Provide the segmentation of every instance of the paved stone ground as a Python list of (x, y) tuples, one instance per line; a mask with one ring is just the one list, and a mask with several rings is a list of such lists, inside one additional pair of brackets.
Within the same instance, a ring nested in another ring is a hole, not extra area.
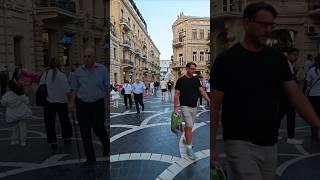
[(111, 179), (144, 179), (148, 180), (153, 179), (209, 179), (209, 111), (204, 108), (198, 108), (197, 116), (198, 118), (193, 131), (194, 143), (193, 141), (194, 149), (198, 158), (196, 161), (192, 161), (185, 157), (185, 146), (183, 145), (181, 136), (178, 137), (170, 131), (170, 118), (173, 107), (172, 101), (168, 98), (163, 101), (158, 91), (157, 96), (150, 96), (144, 97), (145, 107), (145, 111), (138, 114), (136, 114), (135, 106), (129, 110), (124, 109), (123, 101), (121, 101), (119, 108), (111, 108), (111, 136), (111, 155), (110, 159), (111, 163), (111, 168), (110, 175)]
[[(85, 167), (80, 164), (84, 161), (84, 154), (80, 138), (80, 150), (82, 158), (78, 161), (77, 147), (74, 139), (70, 144), (65, 144), (61, 141), (59, 123), (57, 123), (57, 132), (59, 136), (58, 150), (54, 153), (46, 142), (45, 131), (42, 115), (42, 108), (32, 106), (34, 117), (28, 123), (28, 133), (27, 146), (10, 145), (10, 136), (9, 125), (4, 121), (3, 108), (0, 108), (0, 179), (16, 180), (25, 179), (44, 180), (57, 180), (62, 179), (75, 180), (107, 179), (110, 173), (111, 179), (172, 179), (209, 179), (209, 111), (204, 108), (198, 108), (198, 118), (194, 130), (194, 148), (198, 158), (195, 162), (185, 158), (185, 147), (182, 143), (181, 136), (177, 137), (170, 131), (169, 120), (173, 106), (171, 101), (161, 101), (161, 96), (145, 97), (146, 110), (137, 116), (135, 109), (127, 110), (123, 107), (123, 101), (120, 102), (120, 108), (111, 108), (111, 124), (110, 131), (111, 151), (110, 164), (104, 159), (100, 157), (102, 148), (96, 137), (94, 144), (99, 161), (95, 167)], [(278, 180), (319, 180), (320, 174), (318, 170), (320, 163), (320, 143), (310, 138), (309, 127), (298, 116), (296, 126), (296, 137), (304, 140), (304, 144), (295, 146), (286, 143), (285, 120), (280, 130), (279, 151), (278, 155), (279, 159), (277, 171)], [(226, 167), (220, 134), (218, 143), (219, 159), (222, 166)]]
[[(138, 115), (135, 110), (135, 105), (131, 110), (126, 110), (121, 99), (119, 108), (111, 108), (111, 122), (110, 129), (111, 153), (110, 162), (111, 160), (110, 175), (111, 179), (127, 180), (138, 179), (144, 179), (148, 180), (153, 179), (195, 179), (199, 180), (204, 179), (209, 179), (209, 112), (207, 109), (198, 107), (197, 120), (193, 132), (193, 139), (194, 149), (198, 158), (196, 161), (192, 161), (187, 158), (185, 154), (185, 146), (183, 145), (181, 135), (177, 138), (170, 130), (170, 114), (173, 108), (172, 100), (162, 101), (159, 91), (157, 96), (151, 96), (144, 97), (145, 107), (145, 111)], [(286, 122), (284, 119), (280, 130), (278, 154), (279, 160), (276, 174), (278, 180), (300, 180), (304, 179), (313, 180), (320, 180), (320, 171), (316, 171), (320, 165), (320, 143), (311, 139), (308, 125), (298, 116), (296, 126), (296, 137), (304, 140), (304, 145), (290, 145), (286, 143)], [(221, 138), (221, 129), (218, 136), (218, 143), (219, 159), (221, 166), (227, 168), (223, 151), (223, 144)]]
[(56, 129), (58, 136), (58, 147), (57, 151), (53, 151), (50, 146), (46, 142), (46, 136), (43, 115), (43, 108), (32, 105), (33, 115), (33, 119), (27, 122), (27, 144), (24, 148), (19, 145), (10, 145), (10, 138), (11, 134), (10, 125), (4, 121), (4, 110), (1, 106), (0, 113), (0, 179), (13, 180), (31, 179), (34, 180), (84, 180), (105, 180), (110, 175), (108, 170), (109, 164), (106, 158), (102, 158), (102, 146), (95, 135), (93, 135), (94, 139), (94, 145), (97, 158), (97, 162), (96, 166), (83, 166), (82, 164), (85, 160), (85, 155), (83, 150), (78, 125), (77, 128), (78, 141), (80, 147), (81, 159), (79, 159), (75, 135), (71, 143), (67, 144), (64, 144), (61, 138), (60, 129), (60, 125), (57, 120)]

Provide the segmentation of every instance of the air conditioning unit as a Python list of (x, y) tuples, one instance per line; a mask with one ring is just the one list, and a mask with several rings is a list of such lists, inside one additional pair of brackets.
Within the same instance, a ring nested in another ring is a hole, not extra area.
[(306, 34), (313, 34), (318, 33), (316, 31), (316, 27), (313, 25), (309, 25), (309, 23), (306, 27)]

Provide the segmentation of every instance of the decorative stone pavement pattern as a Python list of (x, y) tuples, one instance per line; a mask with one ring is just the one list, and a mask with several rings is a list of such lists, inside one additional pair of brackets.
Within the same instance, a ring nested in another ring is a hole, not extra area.
[[(162, 101), (159, 92), (157, 96), (151, 96), (144, 97), (145, 111), (140, 114), (136, 114), (135, 110), (135, 106), (129, 110), (124, 109), (122, 99), (118, 108), (111, 107), (111, 134), (110, 138), (111, 144), (111, 155), (110, 160), (111, 164), (110, 175), (111, 179), (155, 179), (159, 180), (182, 179), (209, 179), (209, 127), (210, 123), (209, 118), (209, 111), (205, 108), (198, 107), (197, 118), (193, 132), (193, 143), (197, 158), (195, 161), (188, 159), (185, 153), (186, 148), (182, 141), (183, 134), (177, 138), (170, 130), (170, 113), (172, 112), (173, 106), (171, 101)], [(298, 116), (296, 126), (296, 138), (304, 139), (304, 145), (290, 145), (286, 143), (286, 121), (283, 120), (280, 131), (279, 138), (279, 158), (278, 167), (276, 172), (278, 180), (292, 180), (305, 179), (312, 180), (319, 179), (320, 172), (315, 169), (320, 165), (320, 148), (320, 143), (310, 138), (309, 126), (304, 123), (302, 119)], [(221, 134), (221, 126), (218, 135), (218, 142), (219, 160), (221, 166), (227, 169)]]
[[(31, 106), (33, 113), (33, 119), (27, 122), (27, 145), (23, 147), (16, 145), (10, 145), (10, 137), (11, 135), (10, 124), (6, 123), (4, 119), (4, 110), (2, 106), (0, 109), (0, 170), (0, 179), (13, 180), (28, 179), (41, 180), (46, 179), (63, 180), (67, 179), (71, 180), (75, 179), (80, 180), (85, 180), (98, 179), (105, 180), (109, 175), (107, 159), (102, 157), (102, 147), (98, 138), (93, 135), (94, 141), (93, 140), (97, 161), (96, 166), (87, 167), (82, 165), (85, 160), (85, 155), (83, 150), (78, 125), (77, 128), (77, 139), (74, 134), (71, 143), (63, 144), (61, 137), (59, 120), (56, 121), (56, 128), (58, 140), (58, 147), (57, 151), (53, 151), (46, 141), (46, 136), (43, 115), (43, 109), (40, 107), (34, 106), (34, 102), (31, 102)], [(79, 159), (76, 141), (78, 141), (80, 149), (81, 158)], [(106, 127), (110, 126), (106, 122)]]

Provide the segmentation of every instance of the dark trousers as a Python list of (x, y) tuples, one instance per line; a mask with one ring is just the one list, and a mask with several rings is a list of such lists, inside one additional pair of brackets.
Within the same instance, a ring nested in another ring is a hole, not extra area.
[(281, 101), (279, 109), (279, 118), (280, 122), (281, 120), (286, 114), (287, 118), (287, 134), (288, 138), (294, 138), (295, 132), (295, 123), (296, 113), (294, 107), (289, 103), (287, 99)]
[(92, 128), (94, 132), (98, 137), (102, 144), (103, 148), (103, 153), (106, 154), (110, 151), (109, 150), (110, 144), (108, 135), (104, 124), (105, 122), (105, 104), (104, 99), (99, 100), (91, 103), (87, 103), (77, 99), (76, 109), (77, 117), (79, 123), (82, 140), (86, 156), (88, 161), (95, 161), (96, 159), (93, 146), (92, 139), (91, 130)]
[[(320, 116), (320, 96), (310, 96), (308, 97), (310, 101), (318, 116)], [(311, 134), (313, 138), (317, 138), (318, 134), (317, 136), (317, 130), (319, 129), (312, 127), (311, 128)]]
[(129, 98), (129, 104), (131, 108), (132, 104), (132, 101), (131, 94), (124, 94), (124, 99), (125, 107), (128, 107), (128, 103), (127, 102)]
[(202, 96), (203, 95), (199, 94), (200, 105), (202, 105)]
[(134, 99), (136, 107), (137, 112), (140, 113), (139, 107), (139, 103), (142, 107), (142, 111), (144, 111), (143, 95), (143, 93), (139, 94), (134, 94)]
[(67, 103), (52, 103), (47, 101), (44, 107), (44, 117), (46, 130), (47, 138), (47, 142), (49, 143), (53, 143), (57, 142), (55, 127), (56, 113), (59, 117), (62, 134), (62, 136), (64, 139), (72, 137), (72, 128), (70, 120), (68, 114), (68, 108)]

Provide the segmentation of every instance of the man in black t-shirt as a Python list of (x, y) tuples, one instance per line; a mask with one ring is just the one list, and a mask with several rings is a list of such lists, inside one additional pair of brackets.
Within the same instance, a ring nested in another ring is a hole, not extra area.
[(210, 99), (202, 87), (198, 78), (194, 77), (193, 75), (196, 69), (196, 64), (192, 62), (188, 62), (186, 66), (187, 73), (183, 76), (178, 79), (176, 83), (175, 89), (174, 102), (174, 112), (178, 114), (178, 101), (180, 102), (180, 106), (182, 115), (185, 122), (185, 126), (184, 130), (185, 134), (185, 143), (187, 147), (187, 152), (186, 150), (187, 155), (191, 160), (195, 160), (196, 158), (192, 148), (192, 128), (194, 124), (196, 118), (197, 110), (197, 103), (198, 95), (200, 92), (209, 103)]
[(211, 110), (211, 139), (211, 167), (213, 167), (217, 157), (216, 152), (216, 138), (220, 108), (222, 107), (221, 116), (223, 131), (224, 149), (234, 177), (238, 180), (274, 180), (277, 163), (277, 147), (278, 127), (279, 119), (277, 114), (279, 101), (282, 92), (286, 93), (289, 100), (306, 121), (316, 127), (320, 127), (320, 120), (308, 100), (299, 89), (293, 78), (286, 59), (281, 53), (273, 49), (265, 47), (266, 41), (270, 35), (274, 24), (274, 20), (277, 16), (276, 10), (270, 5), (263, 2), (250, 4), (245, 8), (243, 16), (243, 26), (245, 31), (245, 35), (243, 41), (235, 45), (218, 56), (215, 61), (212, 68), (211, 73), (210, 83), (215, 86), (211, 96), (213, 103)]

